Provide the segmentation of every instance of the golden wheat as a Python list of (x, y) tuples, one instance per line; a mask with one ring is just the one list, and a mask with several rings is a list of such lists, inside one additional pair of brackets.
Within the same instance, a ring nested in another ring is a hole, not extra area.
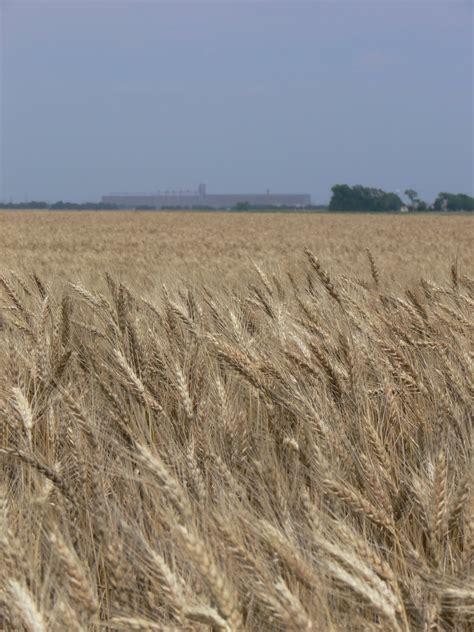
[(369, 265), (342, 276), (311, 245), (306, 257), (301, 250), (298, 265), (280, 260), (279, 269), (258, 260), (235, 285), (176, 280), (156, 292), (108, 274), (88, 285), (63, 283), (56, 277), (6, 272), (0, 279), (0, 472), (0, 626), (9, 631), (187, 630), (440, 631), (468, 632), (474, 623), (474, 518), (472, 429), (472, 313), (474, 283), (446, 258), (445, 273), (415, 285), (392, 281), (377, 246), (370, 243)]

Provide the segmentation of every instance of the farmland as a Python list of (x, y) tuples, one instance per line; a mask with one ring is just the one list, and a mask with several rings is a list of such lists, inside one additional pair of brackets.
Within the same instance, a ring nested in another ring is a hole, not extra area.
[(96, 283), (99, 271), (110, 270), (122, 280), (153, 287), (165, 278), (170, 281), (177, 277), (214, 283), (217, 268), (220, 281), (239, 281), (240, 275), (248, 273), (251, 260), (273, 269), (297, 265), (304, 247), (314, 250), (337, 273), (365, 274), (367, 270), (365, 248), (370, 247), (387, 281), (410, 282), (423, 275), (438, 279), (449, 272), (450, 264), (458, 254), (460, 267), (472, 265), (472, 240), (473, 224), (471, 216), (431, 215), (359, 215), (282, 213), (278, 214), (242, 213), (88, 212), (0, 212), (0, 265), (4, 268), (35, 270), (40, 275), (47, 275), (49, 280), (81, 278), (88, 283)]
[(471, 630), (474, 614), (474, 485), (472, 469), (472, 317), (474, 302), (472, 220), (469, 216), (177, 213), (46, 213), (0, 213), (0, 629), (33, 631), (166, 630), (411, 631)]

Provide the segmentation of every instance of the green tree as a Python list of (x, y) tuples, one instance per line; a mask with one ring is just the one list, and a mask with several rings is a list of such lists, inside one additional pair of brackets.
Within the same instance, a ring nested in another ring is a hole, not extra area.
[(239, 202), (235, 205), (234, 210), (242, 211), (249, 210), (250, 208), (250, 206), (248, 202)]
[(419, 201), (418, 193), (413, 189), (406, 189), (404, 192), (406, 196), (410, 199), (411, 205), (412, 208), (416, 208), (418, 206), (420, 199)]
[(434, 203), (434, 210), (461, 211), (474, 211), (474, 198), (468, 195), (460, 193), (456, 194), (445, 192), (438, 193), (438, 195)]
[(396, 211), (401, 209), (402, 201), (398, 195), (394, 193), (388, 193), (380, 189), (364, 187), (361, 185), (350, 186), (345, 184), (337, 184), (332, 187), (332, 195), (329, 207), (329, 210), (336, 211), (373, 211), (377, 212)]

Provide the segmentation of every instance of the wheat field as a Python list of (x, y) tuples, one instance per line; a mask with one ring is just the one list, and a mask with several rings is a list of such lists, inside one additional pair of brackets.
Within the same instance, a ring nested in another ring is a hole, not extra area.
[(218, 269), (218, 288), (224, 283), (239, 286), (243, 277), (249, 281), (252, 261), (285, 277), (287, 270), (298, 270), (303, 248), (308, 247), (329, 264), (333, 273), (367, 274), (365, 249), (370, 248), (382, 269), (385, 281), (403, 284), (417, 283), (421, 276), (435, 279), (446, 278), (451, 264), (457, 257), (460, 269), (473, 270), (473, 220), (469, 215), (388, 215), (296, 213), (76, 212), (1, 212), (0, 216), (0, 265), (3, 270), (35, 271), (50, 282), (79, 279), (89, 287), (102, 287), (103, 270), (111, 272), (115, 278), (145, 290), (148, 294), (163, 283), (188, 282), (213, 283)]
[(120, 630), (175, 631), (469, 631), (474, 624), (474, 493), (472, 443), (472, 347), (474, 287), (472, 264), (472, 219), (466, 216), (350, 216), (265, 214), (41, 213), (0, 213), (0, 629), (37, 632)]

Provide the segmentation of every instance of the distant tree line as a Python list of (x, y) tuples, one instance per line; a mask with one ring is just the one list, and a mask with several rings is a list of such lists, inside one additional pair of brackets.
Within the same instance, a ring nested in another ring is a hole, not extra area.
[[(407, 210), (420, 212), (427, 211), (435, 211), (474, 212), (474, 198), (466, 194), (442, 192), (438, 194), (433, 204), (429, 205), (418, 197), (418, 193), (412, 189), (407, 189), (403, 192), (410, 202), (405, 205), (399, 195), (376, 188), (365, 187), (361, 185), (350, 186), (346, 184), (336, 184), (331, 189), (332, 195), (329, 205), (307, 205), (303, 207), (268, 205), (251, 205), (247, 202), (239, 202), (229, 210), (242, 212), (261, 211), (283, 211), (287, 210), (310, 211), (383, 212), (396, 212), (402, 210)], [(5, 203), (0, 203), (0, 209), (85, 210), (119, 210), (119, 206), (115, 204), (98, 203), (92, 202), (79, 203), (60, 201), (50, 204), (44, 201), (33, 201), (18, 203), (13, 202)], [(155, 206), (139, 205), (134, 210), (191, 210), (212, 211), (217, 210), (212, 207), (203, 205), (195, 205), (191, 207), (173, 206), (164, 206), (159, 209)]]
[(300, 211), (305, 210), (328, 210), (328, 205), (322, 205), (289, 206), (273, 205), (265, 205), (251, 204), (247, 202), (239, 202), (231, 208), (225, 209), (216, 209), (215, 207), (207, 205), (193, 205), (189, 206), (173, 205), (166, 205), (158, 207), (154, 206), (144, 205), (135, 206), (134, 210), (154, 210), (171, 211), (182, 210), (205, 211), (227, 210), (234, 211), (248, 212), (263, 211), (275, 211), (296, 210)]
[(13, 202), (7, 203), (0, 203), (0, 209), (10, 209), (15, 210), (22, 209), (67, 210), (116, 210), (120, 207), (114, 204), (106, 204), (101, 202), (97, 203), (92, 202), (78, 203), (59, 201), (52, 204), (42, 201), (37, 201), (33, 200), (28, 202), (18, 203)]
[(412, 189), (408, 189), (404, 192), (410, 201), (406, 206), (398, 194), (360, 185), (350, 186), (346, 184), (336, 184), (331, 188), (332, 194), (329, 206), (330, 211), (380, 212), (391, 212), (405, 210), (421, 212), (428, 211), (474, 211), (474, 198), (465, 194), (439, 193), (432, 206), (419, 198), (418, 193)]
[(291, 210), (295, 210), (299, 211), (304, 210), (328, 210), (328, 205), (316, 205), (292, 206), (289, 205), (287, 206), (266, 204), (262, 205), (255, 204), (251, 204), (248, 202), (239, 202), (229, 210), (236, 211), (268, 211)]
[[(59, 201), (52, 204), (42, 201), (34, 201), (17, 203), (13, 202), (5, 203), (0, 202), (0, 209), (13, 210), (27, 209), (44, 210), (117, 210), (121, 208), (118, 205), (112, 204), (85, 202), (87, 203), (78, 203)], [(238, 211), (288, 210), (328, 210), (328, 205), (307, 205), (303, 207), (299, 207), (270, 205), (251, 205), (246, 202), (242, 202), (227, 210)], [(219, 210), (214, 207), (206, 205), (178, 206), (169, 205), (157, 207), (157, 206), (142, 204), (144, 205), (137, 205), (131, 210), (144, 211), (160, 210), (165, 211), (192, 210), (201, 211), (212, 211)]]
[(433, 210), (462, 211), (474, 211), (474, 198), (465, 194), (455, 194), (443, 192), (439, 193), (433, 205)]
[(79, 204), (77, 203), (59, 201), (49, 206), (50, 210), (116, 210), (120, 207), (114, 204), (108, 204), (101, 202), (97, 203), (89, 202)]
[(396, 193), (388, 193), (380, 189), (365, 187), (361, 185), (350, 186), (345, 184), (337, 184), (332, 187), (332, 195), (329, 206), (329, 211), (374, 211), (378, 212), (399, 211), (404, 203)]
[(6, 203), (0, 202), (0, 209), (48, 209), (49, 205), (45, 202), (41, 201), (29, 201), (31, 202), (17, 203), (12, 202)]

